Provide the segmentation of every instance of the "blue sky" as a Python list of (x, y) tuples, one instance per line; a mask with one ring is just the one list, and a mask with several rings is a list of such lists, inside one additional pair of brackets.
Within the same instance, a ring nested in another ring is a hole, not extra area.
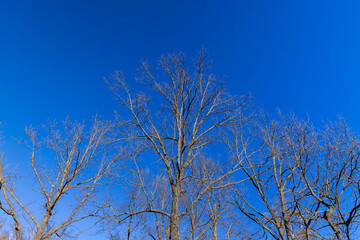
[[(213, 0), (199, 1), (155, 1), (68, 1), (25, 1), (3, 0), (0, 4), (0, 121), (6, 124), (3, 128), (4, 141), (9, 143), (9, 137), (22, 137), (25, 125), (38, 125), (49, 119), (63, 120), (68, 116), (77, 120), (89, 119), (96, 114), (109, 119), (118, 106), (103, 80), (116, 70), (122, 70), (131, 83), (142, 60), (147, 59), (153, 63), (162, 54), (182, 51), (193, 57), (202, 45), (207, 48), (214, 63), (214, 72), (219, 76), (226, 76), (226, 83), (230, 92), (234, 94), (252, 93), (255, 103), (269, 112), (274, 112), (278, 107), (284, 112), (291, 110), (302, 116), (309, 115), (312, 120), (319, 123), (324, 119), (335, 119), (338, 114), (343, 115), (355, 129), (360, 130), (360, 98), (359, 94), (360, 64), (360, 1), (217, 1)], [(11, 144), (8, 144), (9, 157), (13, 156)]]
[(332, 118), (338, 114), (342, 114), (357, 127), (360, 127), (357, 90), (359, 86), (360, 25), (359, 4), (355, 1), (270, 1), (30, 1), (15, 1), (5, 0), (0, 5), (0, 102), (1, 106), (0, 121), (6, 122), (6, 133), (20, 134), (25, 124), (37, 125), (48, 119), (63, 119), (68, 115), (74, 119), (88, 119), (96, 113), (109, 118), (117, 106), (102, 79), (116, 70), (122, 70), (131, 82), (142, 59), (148, 59), (153, 62), (162, 54), (182, 51), (193, 57), (202, 45), (207, 48), (214, 63), (214, 72), (220, 76), (225, 75), (229, 90), (236, 94), (252, 93), (257, 104), (272, 112), (278, 107), (284, 111), (292, 110), (299, 114), (308, 113), (312, 119)]

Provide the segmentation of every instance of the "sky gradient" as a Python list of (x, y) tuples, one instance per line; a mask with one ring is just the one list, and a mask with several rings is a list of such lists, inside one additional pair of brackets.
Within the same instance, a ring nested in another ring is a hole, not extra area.
[(109, 120), (119, 107), (103, 79), (117, 70), (121, 70), (133, 86), (138, 87), (133, 80), (142, 60), (148, 59), (153, 64), (162, 54), (184, 52), (191, 59), (202, 46), (208, 49), (210, 57), (214, 62), (213, 72), (218, 76), (224, 76), (229, 92), (233, 94), (252, 94), (256, 105), (273, 114), (278, 107), (284, 112), (292, 111), (303, 117), (307, 115), (316, 123), (328, 119), (335, 120), (338, 114), (343, 115), (351, 124), (355, 130), (360, 131), (360, 98), (359, 93), (360, 81), (360, 1), (217, 1), (213, 0), (201, 1), (135, 1), (23, 1), (3, 0), (0, 4), (0, 121), (5, 124), (2, 130), (5, 142), (2, 148), (8, 152), (8, 159), (18, 156), (14, 152), (10, 137), (23, 138), (25, 125), (39, 125), (49, 120), (63, 120), (68, 116), (74, 120), (86, 120), (97, 114)]

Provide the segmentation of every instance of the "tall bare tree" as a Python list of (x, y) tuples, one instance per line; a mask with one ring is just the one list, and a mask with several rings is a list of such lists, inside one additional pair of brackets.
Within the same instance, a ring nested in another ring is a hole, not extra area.
[[(30, 150), (30, 164), (35, 181), (34, 189), (39, 195), (34, 194), (31, 198), (42, 204), (41, 211), (37, 210), (25, 203), (23, 199), (16, 190), (16, 184), (12, 181), (11, 173), (1, 157), (0, 171), (1, 193), (0, 209), (12, 218), (14, 225), (16, 240), (23, 239), (23, 234), (30, 235), (33, 240), (47, 239), (65, 236), (69, 227), (98, 213), (105, 203), (101, 203), (95, 197), (104, 177), (114, 162), (122, 156), (109, 150), (113, 141), (109, 134), (112, 130), (111, 125), (96, 120), (88, 131), (83, 124), (65, 121), (63, 130), (57, 130), (51, 123), (45, 127), (46, 137), (41, 137), (32, 127), (26, 130), (29, 140), (23, 142)], [(44, 152), (41, 158), (47, 160), (40, 162), (40, 152)], [(67, 201), (71, 201), (71, 205), (65, 205)]]
[(161, 211), (150, 206), (148, 208), (137, 211), (137, 213), (147, 213), (161, 214), (169, 218), (170, 240), (176, 240), (180, 239), (180, 221), (207, 192), (218, 184), (238, 167), (234, 166), (222, 175), (216, 178), (207, 184), (189, 206), (184, 209), (181, 201), (183, 192), (182, 188), (185, 182), (191, 178), (188, 171), (194, 161), (202, 152), (206, 146), (217, 141), (219, 130), (222, 126), (233, 124), (241, 118), (244, 110), (248, 105), (248, 101), (243, 98), (233, 97), (225, 93), (224, 88), (210, 71), (210, 65), (205, 51), (201, 50), (199, 56), (194, 62), (193, 70), (187, 70), (186, 59), (183, 54), (163, 56), (159, 62), (161, 70), (158, 78), (147, 62), (143, 62), (139, 78), (139, 82), (150, 88), (153, 92), (150, 97), (143, 93), (134, 94), (127, 85), (122, 74), (118, 72), (114, 75), (113, 80), (109, 83), (112, 90), (131, 115), (127, 134), (132, 140), (142, 142), (144, 148), (150, 149), (155, 155), (154, 163), (160, 160), (160, 175), (165, 174), (168, 186), (171, 190), (171, 204), (170, 211)]

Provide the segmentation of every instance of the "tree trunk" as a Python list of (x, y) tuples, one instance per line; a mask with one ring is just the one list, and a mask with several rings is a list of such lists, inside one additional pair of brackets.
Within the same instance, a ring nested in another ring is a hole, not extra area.
[(172, 185), (172, 207), (170, 217), (170, 235), (169, 239), (172, 240), (179, 240), (179, 209), (180, 195), (181, 185), (178, 183), (174, 183), (176, 184)]

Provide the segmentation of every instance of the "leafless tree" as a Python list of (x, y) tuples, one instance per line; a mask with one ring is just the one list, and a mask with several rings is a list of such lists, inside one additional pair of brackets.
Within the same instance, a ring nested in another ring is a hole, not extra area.
[[(31, 235), (31, 239), (38, 240), (42, 239), (59, 238), (67, 235), (67, 229), (78, 222), (97, 214), (104, 205), (96, 197), (96, 193), (101, 187), (102, 180), (113, 164), (122, 156), (115, 151), (111, 151), (110, 147), (113, 141), (109, 134), (112, 130), (112, 125), (95, 120), (91, 129), (87, 130), (83, 124), (65, 121), (63, 129), (57, 130), (52, 123), (44, 127), (47, 136), (43, 137), (33, 127), (26, 130), (29, 140), (21, 142), (30, 149), (30, 164), (35, 181), (34, 190), (38, 195), (30, 196), (34, 201), (42, 204), (42, 206), (33, 207), (25, 202), (17, 191), (10, 172), (2, 157), (0, 167), (1, 197), (0, 208), (3, 212), (11, 217), (13, 222), (17, 240), (22, 239), (24, 232), (27, 231), (26, 235)], [(47, 160), (40, 162), (40, 157)], [(71, 205), (64, 205), (70, 200)]]
[[(151, 150), (155, 155), (153, 162), (157, 164), (155, 170), (160, 178), (165, 177), (166, 183), (171, 190), (170, 199), (171, 205), (169, 210), (160, 210), (151, 205), (136, 212), (137, 214), (146, 213), (160, 214), (169, 219), (169, 239), (174, 240), (180, 239), (180, 221), (206, 194), (213, 187), (219, 187), (218, 183), (222, 182), (227, 176), (237, 170), (237, 165), (232, 166), (222, 175), (207, 183), (193, 200), (191, 204), (185, 207), (182, 201), (183, 187), (186, 181), (190, 181), (189, 170), (195, 159), (199, 157), (205, 148), (210, 144), (219, 140), (219, 129), (223, 126), (233, 124), (241, 119), (244, 111), (248, 106), (247, 99), (231, 96), (226, 93), (223, 87), (210, 72), (210, 65), (205, 51), (203, 49), (194, 63), (193, 71), (187, 69), (185, 58), (183, 54), (163, 56), (160, 60), (160, 77), (156, 76), (154, 71), (150, 67), (147, 62), (143, 62), (139, 78), (139, 82), (147, 86), (153, 92), (150, 99), (145, 93), (134, 94), (127, 85), (121, 73), (117, 72), (109, 84), (115, 94), (131, 115), (127, 131), (127, 135), (134, 141), (142, 142), (143, 148)], [(158, 111), (155, 106), (161, 102), (161, 107)], [(154, 102), (153, 99), (159, 100)]]
[(358, 239), (360, 235), (357, 232), (360, 214), (359, 210), (360, 206), (359, 182), (360, 172), (359, 173), (360, 142), (358, 136), (353, 133), (344, 121), (342, 119), (337, 123), (330, 123), (326, 125), (324, 130), (319, 133), (319, 145), (316, 154), (311, 161), (300, 166), (302, 178), (313, 201), (316, 202), (317, 208), (310, 213), (321, 219), (320, 223), (323, 232), (327, 234), (328, 238), (335, 238), (339, 240), (346, 239)]
[(302, 236), (299, 232), (303, 233), (303, 223), (299, 224), (298, 214), (302, 211), (301, 204), (305, 203), (307, 195), (306, 187), (302, 180), (299, 168), (303, 160), (309, 152), (314, 152), (316, 144), (314, 137), (314, 130), (309, 122), (297, 120), (295, 117), (284, 117), (280, 114), (279, 116), (280, 120), (273, 120), (264, 115), (260, 115), (256, 121), (231, 129), (232, 134), (227, 140), (229, 148), (235, 158), (239, 163), (242, 169), (242, 173), (251, 180), (238, 186), (232, 186), (232, 191), (229, 195), (231, 199), (232, 204), (238, 208), (244, 215), (258, 226), (263, 233), (263, 237), (270, 236), (276, 239), (311, 239), (310, 236), (313, 232), (311, 230), (315, 222), (311, 217), (307, 223), (307, 236)]
[(356, 231), (359, 224), (359, 170), (358, 165), (360, 153), (360, 143), (358, 138), (342, 120), (338, 123), (325, 125), (324, 130), (316, 130), (309, 121), (300, 120), (293, 116), (284, 116), (280, 114), (277, 119), (262, 115), (254, 122), (231, 128), (231, 134), (225, 137), (230, 150), (241, 166), (243, 174), (251, 180), (232, 187), (229, 193), (229, 201), (235, 206), (249, 219), (259, 227), (254, 227), (254, 232), (265, 238), (269, 237), (282, 240), (299, 239), (357, 239), (358, 235)]

